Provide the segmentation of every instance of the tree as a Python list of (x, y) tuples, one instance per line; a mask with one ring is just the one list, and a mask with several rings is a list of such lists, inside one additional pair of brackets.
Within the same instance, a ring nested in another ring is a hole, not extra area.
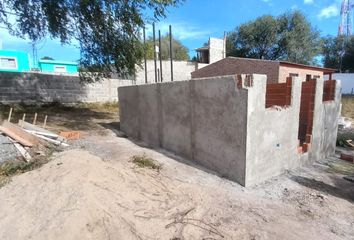
[(283, 15), (278, 18), (279, 30), (279, 50), (281, 53), (280, 59), (302, 64), (315, 64), (314, 58), (321, 52), (321, 42), (320, 33), (318, 30), (311, 26), (311, 24), (301, 12), (297, 11), (291, 13), (287, 13)]
[(228, 35), (227, 42), (227, 51), (228, 55), (235, 56), (252, 58), (265, 59), (276, 59), (277, 56), (274, 56), (275, 50), (277, 47), (277, 36), (278, 26), (277, 21), (274, 17), (270, 16), (263, 16), (258, 18), (254, 21), (243, 24), (241, 26), (237, 27), (235, 31)]
[[(325, 67), (337, 69), (343, 72), (354, 72), (354, 37), (348, 38), (342, 36), (336, 37), (326, 36), (328, 37), (323, 38), (323, 63)], [(342, 55), (342, 60), (341, 58)]]
[(298, 11), (284, 14), (278, 17), (275, 17), (267, 15), (260, 17), (253, 21), (241, 25), (232, 32), (228, 34), (227, 41), (227, 56), (234, 56), (273, 60), (284, 60), (298, 63), (309, 64), (313, 63), (313, 59), (320, 51), (319, 47), (320, 39), (319, 31), (313, 28), (302, 13)]
[[(182, 44), (179, 40), (172, 38), (172, 50), (173, 60), (184, 61), (189, 60), (189, 57), (188, 48)], [(169, 47), (170, 49), (169, 40), (169, 36), (168, 34), (162, 37), (161, 38), (161, 56), (162, 60), (167, 60), (170, 58), (169, 53)], [(147, 55), (147, 59), (152, 59), (154, 58), (153, 45), (153, 40), (154, 39), (150, 38), (146, 41)], [(156, 40), (156, 44), (158, 47), (158, 40)]]
[[(140, 63), (143, 56), (143, 46), (140, 39), (140, 30), (146, 22), (156, 21), (166, 16), (166, 9), (170, 6), (176, 6), (185, 0), (64, 0), (60, 1), (46, 0), (8, 0), (0, 2), (0, 23), (9, 30), (11, 34), (24, 38), (28, 38), (33, 41), (37, 41), (42, 38), (48, 35), (53, 38), (59, 38), (62, 44), (69, 44), (73, 41), (77, 41), (80, 46), (81, 57), (80, 62), (80, 66), (84, 69), (92, 73), (88, 79), (92, 77), (107, 77), (113, 72), (123, 75), (129, 75), (134, 73), (136, 64)], [(83, 78), (88, 75), (82, 75)]]

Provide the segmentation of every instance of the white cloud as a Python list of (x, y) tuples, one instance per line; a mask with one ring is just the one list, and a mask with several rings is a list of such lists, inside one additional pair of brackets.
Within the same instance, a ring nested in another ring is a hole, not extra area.
[(304, 4), (309, 4), (309, 5), (314, 3), (314, 0), (304, 0)]
[[(213, 31), (209, 30), (205, 30), (201, 27), (194, 26), (189, 23), (184, 22), (180, 22), (178, 23), (171, 23), (172, 27), (172, 33), (175, 38), (179, 40), (185, 40), (187, 39), (192, 40), (198, 39), (205, 40), (205, 41), (209, 38)], [(158, 30), (160, 30), (162, 35), (164, 35), (169, 32), (169, 25), (171, 24), (165, 23), (157, 23), (156, 26), (156, 34)], [(146, 29), (147, 35), (150, 36), (152, 35), (152, 26), (148, 25)]]
[(339, 10), (337, 6), (336, 5), (332, 5), (327, 7), (326, 7), (322, 9), (318, 15), (319, 18), (327, 18), (325, 19), (329, 18), (334, 17), (339, 15)]
[(273, 6), (274, 5), (272, 1), (273, 0), (260, 0), (265, 3), (269, 6)]
[(291, 10), (297, 10), (298, 8), (298, 6), (297, 5), (293, 5), (291, 8)]

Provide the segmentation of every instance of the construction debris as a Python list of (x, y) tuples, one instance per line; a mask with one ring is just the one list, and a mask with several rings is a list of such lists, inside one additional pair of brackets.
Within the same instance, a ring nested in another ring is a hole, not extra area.
[[(23, 114), (22, 119), (20, 119), (17, 125), (5, 120), (0, 127), (0, 133), (8, 137), (1, 137), (1, 141), (0, 150), (5, 149), (10, 149), (16, 154), (7, 154), (7, 151), (0, 151), (1, 155), (5, 154), (10, 156), (10, 158), (6, 157), (1, 157), (1, 161), (8, 159), (14, 159), (20, 156), (26, 161), (28, 162), (32, 160), (35, 154), (37, 152), (42, 149), (43, 146), (47, 147), (52, 144), (58, 146), (66, 147), (70, 145), (66, 144), (67, 139), (77, 139), (80, 137), (80, 133), (76, 131), (72, 132), (62, 132), (62, 136), (35, 125), (38, 116), (35, 112), (33, 124), (26, 122), (26, 114)], [(10, 109), (8, 120), (11, 120), (11, 116), (13, 111)], [(47, 120), (47, 114), (44, 120), (43, 126), (46, 126)], [(33, 150), (29, 151), (31, 147)], [(32, 157), (31, 154), (34, 154)], [(10, 148), (7, 146), (11, 146)]]
[(38, 135), (36, 134), (37, 137), (47, 141), (54, 144), (58, 146), (61, 146), (68, 147), (69, 145), (62, 141), (60, 141), (47, 137), (42, 135)]
[[(1, 132), (2, 130), (5, 134), (19, 142), (23, 145), (29, 147), (37, 146), (43, 143), (34, 135), (29, 133), (28, 133), (23, 129), (21, 127), (7, 121), (4, 121), (2, 125)], [(21, 141), (23, 140), (21, 139), (26, 140), (22, 143)]]
[(340, 117), (338, 123), (339, 130), (340, 129), (344, 129), (351, 128), (352, 124), (352, 120), (350, 118), (344, 117)]
[(65, 132), (63, 131), (59, 133), (59, 135), (69, 140), (76, 140), (80, 138), (80, 133), (79, 131), (75, 131)]
[(15, 140), (24, 146), (29, 147), (33, 147), (33, 143), (20, 136), (16, 134), (10, 130), (2, 126), (0, 126), (0, 132), (1, 132), (11, 138)]
[(11, 119), (13, 108), (10, 108), (9, 114), (8, 116), (8, 120), (10, 123)]
[(27, 162), (30, 162), (32, 159), (31, 155), (28, 152), (24, 147), (15, 141), (10, 138), (9, 139), (13, 144), (18, 151)]

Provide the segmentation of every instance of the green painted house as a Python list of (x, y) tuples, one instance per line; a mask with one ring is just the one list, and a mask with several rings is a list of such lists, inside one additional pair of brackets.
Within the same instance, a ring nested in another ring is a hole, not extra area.
[(56, 73), (65, 73), (74, 74), (78, 72), (78, 64), (75, 62), (60, 61), (52, 60), (44, 60), (42, 59), (38, 61), (38, 66), (41, 72)]
[(0, 72), (23, 72), (36, 71), (40, 70), (41, 72), (50, 73), (61, 73), (76, 74), (78, 71), (78, 63), (74, 62), (61, 61), (53, 60), (46, 60), (42, 59), (37, 62), (39, 63), (34, 63), (31, 65), (32, 62), (28, 53), (23, 51), (11, 50), (0, 50)]
[(30, 71), (31, 67), (30, 66), (30, 60), (29, 55), (27, 52), (12, 50), (0, 50), (0, 72), (23, 72)]

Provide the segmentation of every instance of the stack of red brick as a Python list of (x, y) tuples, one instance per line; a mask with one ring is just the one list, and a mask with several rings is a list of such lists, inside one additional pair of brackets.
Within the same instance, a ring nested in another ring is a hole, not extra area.
[(335, 93), (336, 81), (334, 80), (327, 80), (329, 81), (324, 81), (324, 88), (323, 97), (323, 101), (333, 101), (335, 98)]
[(292, 78), (288, 78), (286, 82), (286, 83), (267, 84), (266, 93), (266, 108), (268, 108), (274, 106), (290, 106), (291, 102)]

